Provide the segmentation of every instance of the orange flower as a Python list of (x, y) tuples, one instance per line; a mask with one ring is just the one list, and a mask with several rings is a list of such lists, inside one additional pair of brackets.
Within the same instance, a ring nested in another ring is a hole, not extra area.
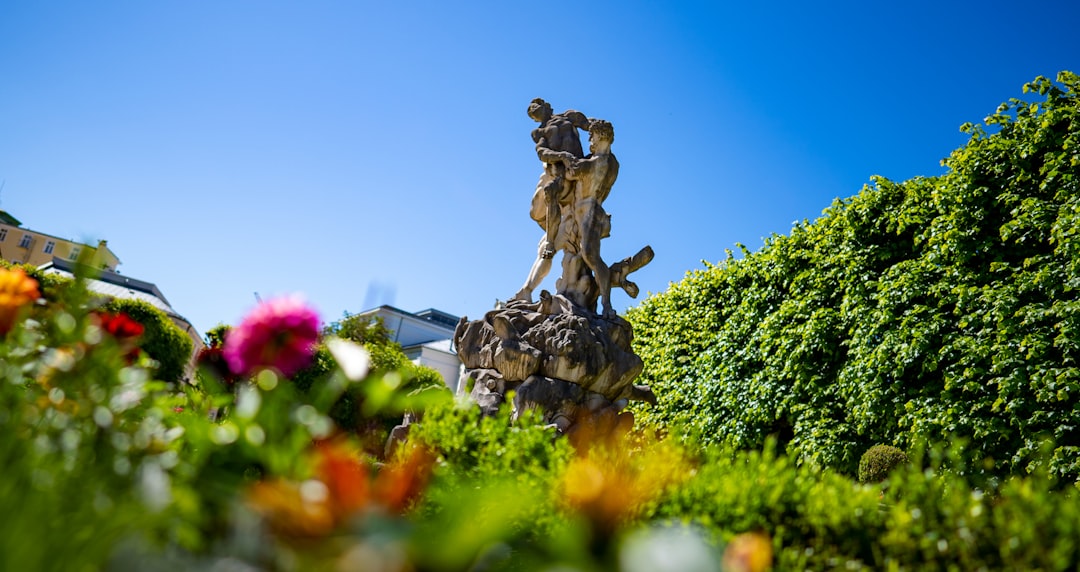
[(325, 486), (320, 482), (313, 480), (300, 484), (283, 480), (272, 480), (255, 483), (249, 491), (247, 497), (248, 504), (265, 519), (269, 527), (280, 536), (298, 539), (327, 536), (336, 526)]
[(6, 334), (14, 325), (22, 308), (36, 301), (40, 296), (36, 280), (28, 276), (21, 268), (7, 269), (0, 268), (0, 335)]
[(771, 569), (773, 555), (771, 541), (765, 533), (743, 533), (733, 538), (728, 544), (722, 557), (723, 570), (729, 570), (733, 572), (764, 572)]
[(373, 485), (376, 501), (392, 513), (402, 513), (422, 493), (430, 478), (434, 466), (435, 458), (427, 449), (417, 446), (411, 446), (393, 461), (382, 468)]
[(369, 468), (360, 458), (359, 450), (346, 440), (335, 439), (316, 443), (314, 454), (315, 477), (301, 483), (280, 479), (258, 482), (248, 490), (247, 499), (249, 506), (263, 517), (271, 529), (280, 536), (297, 540), (327, 536), (360, 512), (371, 509), (380, 509), (399, 515), (421, 494), (431, 475), (434, 458), (428, 451), (419, 447), (411, 447), (394, 461), (384, 466), (372, 482)]
[(339, 520), (343, 520), (353, 513), (363, 508), (369, 502), (369, 479), (367, 467), (360, 461), (359, 452), (340, 441), (326, 441), (316, 444), (316, 475), (326, 486), (328, 490), (332, 509)]

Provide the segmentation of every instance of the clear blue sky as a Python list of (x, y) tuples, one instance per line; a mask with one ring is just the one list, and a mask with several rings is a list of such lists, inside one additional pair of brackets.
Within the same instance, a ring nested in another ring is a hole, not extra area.
[[(1052, 0), (1026, 5), (1014, 2), (614, 2), (566, 3), (174, 1), (40, 2), (9, 0), (0, 10), (0, 205), (35, 230), (80, 240), (108, 239), (126, 275), (156, 283), (177, 310), (203, 331), (219, 322), (234, 323), (262, 296), (303, 292), (328, 321), (382, 302), (413, 311), (431, 307), (475, 318), (519, 289), (533, 260), (540, 230), (527, 214), (540, 166), (528, 133), (535, 125), (524, 112), (533, 97), (613, 122), (622, 170), (606, 206), (614, 226), (601, 254), (613, 262), (651, 243), (656, 260), (634, 276), (644, 291), (657, 292), (741, 242), (756, 250), (766, 235), (788, 232), (793, 220), (814, 219), (836, 197), (852, 196), (875, 174), (898, 180), (943, 172), (938, 161), (965, 141), (957, 126), (983, 118), (1035, 76), (1080, 69), (1080, 1)], [(620, 310), (636, 303), (620, 292), (613, 299)]]

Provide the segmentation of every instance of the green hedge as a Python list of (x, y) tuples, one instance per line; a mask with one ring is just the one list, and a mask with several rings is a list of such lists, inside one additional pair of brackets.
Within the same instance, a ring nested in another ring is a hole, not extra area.
[(960, 446), (916, 454), (909, 465), (900, 466), (890, 474), (890, 488), (884, 494), (878, 486), (861, 485), (839, 474), (805, 465), (799, 466), (789, 457), (777, 453), (770, 442), (762, 451), (738, 452), (722, 447), (708, 447), (700, 453), (695, 477), (650, 507), (649, 518), (691, 522), (713, 532), (721, 543), (742, 532), (763, 531), (772, 537), (778, 570), (862, 569), (867, 570), (1074, 570), (1080, 561), (1080, 495), (1074, 487), (1058, 493), (1044, 474), (1009, 478), (986, 489), (973, 488), (965, 474), (970, 472)]
[(661, 406), (637, 411), (645, 423), (688, 425), (711, 442), (730, 440), (739, 447), (760, 448), (769, 436), (802, 461), (810, 461), (854, 475), (860, 455), (874, 443), (890, 443), (906, 449), (914, 443), (958, 436), (971, 440), (967, 452), (973, 459), (992, 458), (989, 475), (1031, 471), (1036, 452), (1047, 439), (1059, 444), (1047, 460), (1053, 471), (1074, 481), (1080, 473), (1080, 345), (1080, 120), (1080, 77), (1063, 71), (1055, 83), (1041, 77), (1023, 88), (1038, 94), (1036, 103), (1012, 99), (980, 125), (963, 125), (971, 140), (945, 160), (947, 174), (898, 183), (877, 177), (855, 197), (834, 202), (816, 222), (797, 224), (788, 236), (771, 236), (761, 250), (689, 273), (685, 279), (627, 313), (635, 331), (634, 347), (646, 362), (642, 380), (655, 390)]
[(139, 347), (158, 363), (157, 377), (163, 381), (176, 382), (184, 379), (186, 367), (192, 358), (193, 340), (182, 330), (161, 310), (142, 300), (116, 298), (108, 301), (102, 308), (108, 311), (124, 313), (144, 327), (144, 332), (140, 340)]

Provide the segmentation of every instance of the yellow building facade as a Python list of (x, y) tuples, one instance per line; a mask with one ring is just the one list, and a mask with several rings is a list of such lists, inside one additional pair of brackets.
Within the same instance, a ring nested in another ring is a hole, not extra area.
[(40, 266), (52, 261), (54, 257), (71, 261), (82, 260), (86, 263), (113, 272), (121, 261), (108, 247), (106, 241), (102, 240), (96, 246), (92, 246), (29, 229), (23, 227), (21, 222), (9, 213), (0, 209), (0, 258), (13, 263)]

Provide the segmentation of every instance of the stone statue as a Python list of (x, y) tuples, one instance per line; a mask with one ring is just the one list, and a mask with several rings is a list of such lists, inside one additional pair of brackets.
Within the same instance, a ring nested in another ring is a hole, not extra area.
[(525, 285), (513, 298), (530, 302), (533, 290), (542, 282), (550, 270), (554, 253), (564, 249), (567, 238), (562, 220), (564, 215), (573, 204), (573, 183), (565, 177), (567, 165), (583, 157), (578, 129), (587, 129), (590, 121), (580, 112), (568, 110), (560, 114), (553, 114), (551, 106), (545, 100), (537, 98), (532, 101), (528, 109), (528, 115), (540, 125), (531, 132), (538, 157), (544, 166), (533, 197), (530, 215), (545, 231), (538, 246), (538, 254)]
[[(610, 150), (614, 137), (613, 127), (608, 121), (594, 120), (589, 125), (590, 154), (583, 159), (571, 161), (565, 177), (575, 182), (574, 189), (573, 225), (577, 227), (578, 243), (566, 256), (577, 255), (593, 273), (605, 318), (615, 314), (610, 302), (610, 270), (600, 255), (600, 240), (610, 234), (610, 216), (603, 210), (602, 203), (610, 192), (618, 174), (619, 163)], [(574, 282), (574, 294), (584, 295), (580, 282)], [(564, 274), (564, 284), (570, 287), (569, 277)]]
[[(543, 99), (532, 100), (528, 115), (540, 124), (531, 134), (544, 169), (533, 196), (530, 215), (545, 230), (526, 284), (511, 299), (474, 322), (462, 317), (453, 337), (459, 355), (474, 383), (471, 395), (486, 414), (493, 414), (507, 399), (507, 392), (514, 391), (514, 418), (527, 409), (540, 408), (546, 421), (562, 433), (570, 433), (588, 426), (590, 435), (630, 430), (634, 416), (622, 410), (630, 400), (656, 401), (649, 387), (633, 384), (644, 364), (631, 348), (632, 330), (628, 322), (617, 315), (610, 301), (611, 289), (618, 286), (634, 298), (640, 292), (627, 276), (653, 259), (653, 251), (647, 245), (634, 255), (608, 266), (601, 255), (601, 240), (611, 233), (610, 217), (602, 207), (617, 178), (620, 164), (610, 150), (615, 134), (610, 122), (590, 118), (571, 110), (556, 115)], [(562, 274), (557, 283), (555, 296), (543, 290), (535, 304), (531, 294), (549, 272), (555, 252), (563, 251)], [(588, 130), (590, 154), (583, 156), (578, 129)]]

